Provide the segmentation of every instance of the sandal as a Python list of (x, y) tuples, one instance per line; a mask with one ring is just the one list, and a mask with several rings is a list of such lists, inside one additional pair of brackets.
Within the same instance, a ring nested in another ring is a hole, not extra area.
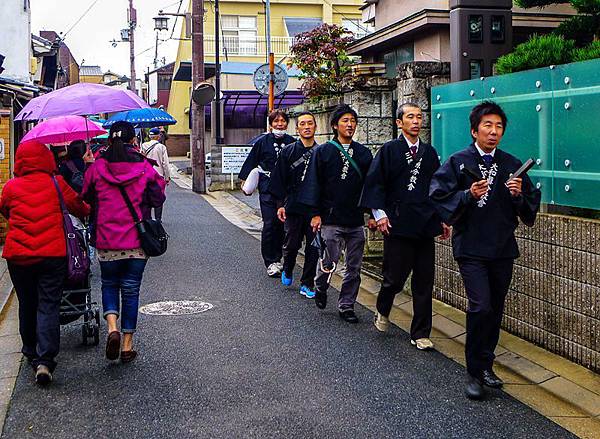
[(123, 363), (127, 363), (131, 362), (135, 359), (137, 355), (137, 351), (133, 350), (128, 350), (130, 351), (121, 351), (121, 362)]
[(114, 331), (109, 333), (107, 338), (106, 349), (106, 359), (113, 361), (118, 359), (119, 355), (121, 340), (121, 335), (119, 331)]

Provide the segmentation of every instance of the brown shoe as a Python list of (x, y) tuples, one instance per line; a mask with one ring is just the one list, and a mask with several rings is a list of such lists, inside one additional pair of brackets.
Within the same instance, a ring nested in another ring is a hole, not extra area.
[(127, 363), (131, 362), (136, 358), (137, 354), (138, 353), (134, 350), (131, 350), (127, 351), (121, 351), (121, 362), (123, 363)]
[(109, 333), (107, 338), (106, 349), (106, 358), (112, 361), (117, 360), (119, 356), (121, 340), (121, 335), (119, 331), (114, 331)]

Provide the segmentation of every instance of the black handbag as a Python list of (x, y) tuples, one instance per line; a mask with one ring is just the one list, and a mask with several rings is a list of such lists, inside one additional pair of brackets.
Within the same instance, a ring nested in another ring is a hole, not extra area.
[(135, 224), (141, 242), (141, 246), (147, 256), (152, 257), (159, 256), (165, 253), (167, 249), (167, 245), (169, 236), (166, 232), (160, 221), (151, 219), (140, 220), (132, 204), (130, 199), (123, 186), (118, 186), (122, 196), (130, 212)]

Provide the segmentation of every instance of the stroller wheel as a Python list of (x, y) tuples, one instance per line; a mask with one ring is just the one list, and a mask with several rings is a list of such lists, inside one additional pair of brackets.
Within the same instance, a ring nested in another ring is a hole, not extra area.
[(88, 344), (88, 329), (87, 324), (84, 324), (81, 326), (82, 330), (82, 344), (85, 346), (89, 345)]
[(99, 327), (100, 326), (96, 325), (92, 328), (94, 342), (94, 346), (98, 346), (100, 341), (99, 332)]

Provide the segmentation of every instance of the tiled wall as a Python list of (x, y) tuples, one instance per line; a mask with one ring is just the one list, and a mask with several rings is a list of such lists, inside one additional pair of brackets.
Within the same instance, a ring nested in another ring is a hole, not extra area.
[[(9, 116), (0, 114), (0, 138), (4, 140), (5, 148), (5, 156), (4, 160), (0, 160), (0, 192), (4, 185), (10, 178), (10, 157), (11, 145), (10, 141), (11, 137), (11, 120)], [(5, 239), (7, 230), (7, 223), (5, 218), (0, 215), (0, 245), (2, 245)]]

